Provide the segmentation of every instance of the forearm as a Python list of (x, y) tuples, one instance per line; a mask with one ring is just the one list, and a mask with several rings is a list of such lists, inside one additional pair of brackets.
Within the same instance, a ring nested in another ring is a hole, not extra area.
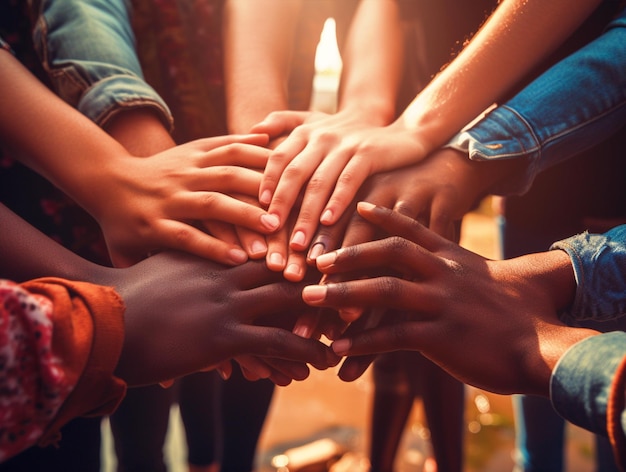
[(297, 19), (301, 8), (301, 0), (256, 0), (252, 2), (245, 0), (228, 0), (224, 7), (224, 70), (228, 128), (230, 133), (248, 133), (251, 127), (263, 119), (271, 112), (288, 109), (288, 79)]
[(516, 160), (525, 162), (523, 170), (498, 183), (491, 190), (494, 194), (523, 194), (531, 185), (535, 176), (549, 167), (574, 156), (588, 148), (598, 144), (621, 128), (626, 119), (626, 54), (623, 45), (626, 40), (626, 9), (622, 11), (599, 37), (551, 67), (505, 104), (495, 109), (479, 122), (453, 139), (451, 145), (464, 148), (474, 160), (501, 162)]
[(399, 8), (396, 0), (383, 0), (379, 1), (361, 0), (350, 26), (344, 49), (339, 105), (340, 110), (348, 108), (359, 110), (378, 125), (388, 125), (394, 118), (397, 95), (403, 67), (403, 30), (399, 15)]
[(0, 232), (0, 278), (5, 278), (20, 282), (41, 277), (54, 276), (74, 280), (80, 280), (98, 283), (103, 280), (107, 280), (110, 269), (91, 263), (66, 249), (45, 235), (23, 220), (4, 206), (0, 205), (0, 221), (4, 230)]
[[(0, 115), (0, 134), (2, 142), (20, 151), (15, 153), (24, 163), (59, 187), (90, 212), (90, 201), (96, 196), (90, 182), (100, 181), (105, 164), (128, 154), (119, 144), (82, 115), (52, 93), (23, 67), (15, 58), (5, 51), (0, 51), (0, 60), (3, 72), (0, 76), (0, 86), (5, 92), (0, 95), (0, 109), (4, 110)], [(19, 113), (12, 112), (19, 109)]]
[(592, 12), (602, 0), (583, 0), (573, 3), (566, 0), (552, 0), (547, 2), (542, 0), (504, 0), (465, 48), (413, 101), (398, 120), (398, 124), (416, 133), (429, 152), (444, 144), (457, 132), (494, 102), (500, 100), (504, 95), (562, 43)]

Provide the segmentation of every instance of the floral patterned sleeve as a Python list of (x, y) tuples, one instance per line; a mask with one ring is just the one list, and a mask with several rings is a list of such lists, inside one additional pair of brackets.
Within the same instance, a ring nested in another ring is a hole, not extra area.
[(0, 280), (0, 463), (36, 443), (46, 445), (58, 439), (60, 427), (75, 416), (97, 415), (112, 412), (125, 393), (125, 383), (113, 376), (123, 338), (123, 304), (112, 288), (48, 278), (28, 282), (20, 285), (7, 280)]
[(31, 294), (13, 282), (0, 280), (0, 390), (2, 394), (0, 398), (0, 419), (2, 426), (0, 432), (0, 460), (6, 459), (29, 446), (43, 434), (44, 426), (53, 419), (62, 404), (74, 387), (65, 376), (59, 359), (52, 356), (52, 304), (50, 300), (41, 295)]

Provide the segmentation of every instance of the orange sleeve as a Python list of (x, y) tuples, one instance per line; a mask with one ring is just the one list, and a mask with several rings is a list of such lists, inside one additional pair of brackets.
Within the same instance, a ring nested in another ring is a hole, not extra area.
[(53, 329), (52, 346), (53, 354), (61, 360), (68, 381), (76, 386), (62, 406), (54, 419), (47, 427), (39, 443), (43, 446), (58, 440), (60, 428), (73, 418), (81, 416), (96, 416), (108, 414), (115, 410), (126, 392), (126, 383), (113, 375), (122, 349), (124, 332), (124, 305), (122, 300), (113, 288), (55, 278), (41, 278), (21, 284), (28, 292), (44, 296), (53, 302)]
[(617, 370), (611, 386), (607, 408), (607, 430), (614, 452), (616, 463), (622, 470), (626, 470), (626, 437), (622, 423), (622, 417), (625, 413), (626, 409), (626, 355), (622, 360)]

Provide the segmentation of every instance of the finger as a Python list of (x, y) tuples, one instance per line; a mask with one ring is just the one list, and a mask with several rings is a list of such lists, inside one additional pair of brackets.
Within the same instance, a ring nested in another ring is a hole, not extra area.
[[(437, 195), (434, 200), (431, 206), (430, 221), (429, 227), (432, 231), (449, 240), (456, 240), (454, 220), (454, 197), (447, 195)], [(458, 217), (461, 218), (462, 214)]]
[(398, 236), (392, 236), (387, 238), (345, 247), (336, 251), (317, 257), (317, 269), (326, 274), (345, 273), (393, 273), (397, 272), (407, 274), (414, 278), (427, 272), (439, 262), (436, 257), (411, 241)]
[(356, 307), (370, 307), (402, 309), (416, 311), (418, 306), (420, 312), (434, 312), (438, 306), (436, 302), (437, 297), (432, 295), (424, 285), (393, 277), (378, 277), (372, 279), (360, 280), (322, 285), (308, 286), (303, 289), (302, 296), (305, 303), (317, 307), (330, 307), (340, 310), (345, 308), (352, 309)]
[(198, 170), (193, 174), (193, 178), (188, 181), (189, 190), (196, 191), (209, 191), (232, 194), (234, 193), (247, 195), (254, 198), (255, 203), (258, 193), (258, 189), (262, 175), (259, 171), (240, 166), (230, 165), (215, 165)]
[(336, 249), (340, 247), (343, 238), (352, 216), (347, 211), (338, 222), (330, 226), (319, 226), (316, 234), (312, 241), (311, 246), (307, 255), (307, 263), (310, 265), (315, 265), (315, 261), (317, 257), (323, 254)]
[(288, 257), (286, 265), (283, 274), (286, 279), (292, 282), (299, 282), (303, 280), (306, 274), (307, 270), (306, 256), (304, 252), (295, 251), (288, 248)]
[(338, 375), (340, 379), (346, 382), (351, 382), (356, 380), (364, 374), (376, 358), (376, 355), (370, 355), (366, 356), (350, 357), (345, 359), (339, 370)]
[[(322, 150), (317, 150), (315, 154), (307, 153), (307, 156), (303, 153), (295, 156), (285, 167), (280, 176), (272, 195), (270, 204), (267, 212), (277, 216), (283, 223), (287, 218), (299, 197), (300, 193), (304, 190), (305, 184), (311, 177), (323, 158)], [(290, 140), (286, 140), (279, 148), (287, 144)], [(267, 168), (264, 178), (269, 174)]]
[(359, 189), (369, 176), (369, 168), (366, 162), (363, 162), (355, 156), (348, 161), (338, 178), (334, 189), (323, 211), (320, 222), (327, 225), (334, 224), (341, 216), (355, 197)]
[(285, 269), (288, 255), (288, 227), (284, 227), (269, 235), (267, 235), (266, 240), (268, 248), (267, 250), (266, 261), (267, 267), (274, 271), (279, 271), (281, 272)]
[(277, 373), (290, 380), (303, 381), (309, 376), (310, 370), (306, 363), (274, 358), (264, 358), (264, 360), (273, 370), (274, 374)]
[(216, 166), (235, 166), (257, 170), (261, 170), (265, 168), (271, 151), (266, 148), (251, 144), (237, 143), (233, 143), (208, 150), (196, 161), (197, 166), (209, 168)]
[(240, 366), (243, 375), (247, 380), (252, 381), (269, 378), (272, 374), (272, 370), (265, 362), (250, 355), (241, 355), (234, 358)]
[(435, 251), (448, 242), (435, 233), (431, 231), (415, 220), (399, 214), (387, 209), (364, 202), (360, 202), (357, 206), (357, 210), (362, 217), (367, 220), (383, 229), (390, 234), (394, 234), (412, 241), (430, 251)]
[(310, 364), (319, 369), (324, 369), (336, 362), (336, 357), (328, 347), (319, 341), (303, 338), (281, 328), (257, 326), (243, 326), (237, 334), (237, 342), (241, 349), (245, 349), (248, 354), (265, 359), (270, 358)]
[(271, 153), (267, 162), (261, 182), (259, 192), (259, 200), (262, 205), (269, 206), (273, 199), (277, 187), (281, 179), (286, 168), (292, 161), (305, 147), (307, 143), (306, 138), (293, 133), (276, 147)]
[(269, 140), (268, 134), (260, 133), (250, 133), (248, 134), (235, 134), (218, 136), (196, 139), (185, 144), (182, 146), (187, 146), (206, 152), (233, 144), (247, 144), (257, 146), (266, 146)]
[(429, 345), (427, 339), (430, 332), (428, 323), (423, 323), (413, 322), (392, 324), (354, 334), (350, 337), (346, 337), (333, 342), (332, 347), (337, 355), (352, 356), (358, 356), (376, 354), (401, 350), (418, 350)]
[[(341, 172), (350, 156), (348, 151), (330, 152), (326, 157), (317, 158), (320, 162), (316, 169), (312, 169), (312, 174), (306, 185), (302, 202), (290, 243), (291, 247), (297, 250), (304, 250), (308, 248), (312, 235), (319, 225), (323, 209)], [(305, 150), (301, 155), (308, 163), (316, 160), (315, 156), (309, 157)], [(278, 199), (281, 186), (280, 182), (275, 195)], [(316, 148), (316, 153), (324, 150)], [(268, 211), (272, 211), (272, 204)], [(288, 181), (285, 185), (290, 185)]]
[(213, 219), (248, 228), (252, 230), (266, 234), (275, 231), (278, 223), (262, 209), (257, 206), (244, 202), (225, 194), (217, 192), (190, 192), (178, 196), (175, 201), (170, 204), (171, 214), (182, 214), (184, 219), (199, 220)]
[(235, 229), (242, 248), (245, 250), (250, 258), (255, 260), (262, 259), (267, 255), (268, 248), (266, 242), (265, 235), (255, 232), (243, 227), (236, 227)]
[(198, 256), (228, 265), (238, 265), (246, 261), (248, 258), (247, 254), (238, 246), (219, 240), (196, 228), (186, 224), (170, 220), (163, 220), (157, 223), (157, 232), (162, 235), (160, 239), (164, 248), (172, 249), (190, 253)]
[(320, 319), (320, 313), (318, 309), (314, 311), (308, 312), (299, 316), (297, 319), (292, 332), (297, 335), (304, 338), (310, 339), (315, 331)]
[(224, 242), (241, 247), (241, 245), (235, 227), (222, 221), (208, 220), (203, 220), (201, 223), (207, 233)]
[(282, 135), (288, 134), (297, 127), (304, 123), (310, 112), (294, 111), (278, 111), (270, 113), (263, 121), (252, 126), (251, 131), (253, 133), (264, 133), (268, 135), (273, 139)]

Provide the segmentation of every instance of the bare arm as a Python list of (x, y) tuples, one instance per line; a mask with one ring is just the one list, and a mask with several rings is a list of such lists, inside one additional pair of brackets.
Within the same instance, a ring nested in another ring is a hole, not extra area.
[(253, 125), (261, 120), (272, 111), (288, 109), (288, 77), (298, 15), (302, 6), (302, 0), (256, 0), (252, 2), (245, 0), (228, 0), (224, 7), (224, 66), (228, 128), (231, 133), (247, 133)]

